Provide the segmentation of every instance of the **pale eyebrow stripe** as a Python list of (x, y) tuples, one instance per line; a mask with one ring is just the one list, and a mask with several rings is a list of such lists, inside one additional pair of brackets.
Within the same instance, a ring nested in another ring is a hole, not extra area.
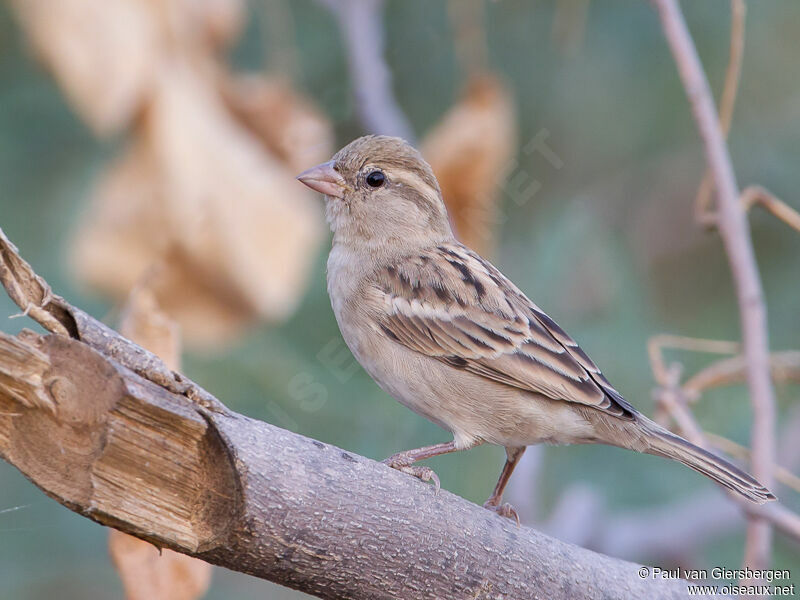
[(423, 194), (435, 207), (439, 199), (439, 192), (433, 187), (423, 178), (411, 172), (405, 171), (400, 174), (392, 171), (387, 171), (391, 180), (416, 190)]
[(404, 188), (404, 194), (408, 199), (414, 203), (420, 212), (426, 215), (429, 220), (441, 216), (445, 209), (439, 198), (439, 193), (421, 178), (413, 173), (404, 172), (401, 176), (393, 176), (389, 173), (390, 181), (393, 177), (394, 182)]

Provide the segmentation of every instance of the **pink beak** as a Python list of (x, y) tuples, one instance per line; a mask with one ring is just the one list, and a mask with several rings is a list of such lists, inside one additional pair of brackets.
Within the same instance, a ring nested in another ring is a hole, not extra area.
[(330, 161), (311, 168), (303, 172), (296, 177), (297, 180), (314, 190), (331, 197), (342, 198), (347, 185), (344, 179), (334, 168), (334, 161)]

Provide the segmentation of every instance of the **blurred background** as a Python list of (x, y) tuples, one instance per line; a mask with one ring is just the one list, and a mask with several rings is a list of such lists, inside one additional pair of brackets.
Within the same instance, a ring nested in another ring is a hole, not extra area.
[[(406, 449), (447, 440), (446, 433), (393, 401), (359, 368), (341, 339), (325, 291), (324, 265), (329, 241), (320, 199), (292, 179), (297, 172), (324, 160), (353, 138), (368, 132), (400, 134), (418, 143), (438, 174), (459, 235), (488, 256), (581, 343), (622, 393), (649, 416), (656, 412), (646, 342), (659, 332), (733, 341), (739, 337), (737, 304), (720, 238), (695, 224), (693, 203), (704, 169), (702, 149), (672, 60), (650, 3), (625, 0), (479, 1), (379, 0), (177, 0), (160, 3), (143, 0), (11, 0), (0, 6), (0, 226), (55, 291), (110, 325), (118, 326), (130, 290), (145, 291), (151, 308), (180, 330), (182, 371), (239, 412), (375, 459)], [(745, 523), (714, 485), (680, 465), (603, 446), (530, 449), (508, 492), (524, 523), (600, 551), (661, 566), (740, 567)], [(800, 3), (749, 3), (743, 66), (730, 146), (740, 186), (759, 183), (797, 209), (800, 155)], [(51, 501), (8, 464), (0, 461), (0, 596), (16, 600), (123, 598), (123, 585), (109, 558), (108, 531)], [(757, 208), (749, 215), (768, 305), (772, 350), (800, 349), (800, 234)], [(717, 96), (729, 58), (730, 10), (729, 0), (684, 3), (686, 18)], [(484, 447), (430, 461), (445, 488), (481, 504), (492, 489), (504, 459), (502, 448)], [(727, 385), (706, 392), (693, 410), (703, 428), (748, 445), (751, 408), (743, 385)], [(798, 385), (778, 381), (780, 461), (791, 470), (800, 466)], [(206, 598), (302, 598), (301, 594), (243, 575), (215, 569)], [(800, 569), (800, 548), (778, 534), (772, 567)], [(4, 332), (35, 326), (29, 319), (6, 320), (18, 311), (2, 293), (0, 308)], [(715, 359), (704, 354), (671, 352), (689, 376)], [(800, 509), (798, 492), (779, 485), (778, 495), (791, 509)]]

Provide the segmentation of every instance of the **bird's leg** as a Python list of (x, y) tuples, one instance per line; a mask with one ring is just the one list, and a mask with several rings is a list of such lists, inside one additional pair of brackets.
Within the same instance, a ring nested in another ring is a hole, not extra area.
[(455, 445), (454, 441), (437, 444), (416, 449), (408, 450), (394, 454), (382, 462), (390, 467), (418, 478), (424, 482), (433, 481), (437, 494), (441, 485), (438, 477), (431, 468), (412, 464), (418, 461), (460, 450)]
[(499, 479), (492, 494), (484, 504), (484, 507), (497, 513), (502, 516), (515, 519), (519, 527), (520, 522), (518, 514), (512, 505), (507, 503), (501, 505), (502, 496), (505, 488), (510, 478), (513, 471), (526, 448), (527, 447), (506, 447), (507, 458)]

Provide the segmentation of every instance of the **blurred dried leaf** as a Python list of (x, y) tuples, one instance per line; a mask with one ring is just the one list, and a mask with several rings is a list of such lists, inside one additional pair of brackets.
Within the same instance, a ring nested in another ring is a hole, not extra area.
[(117, 131), (127, 124), (140, 105), (151, 82), (159, 51), (159, 27), (150, 3), (142, 0), (11, 0), (11, 4), (37, 53), (55, 76), (73, 107), (98, 134), (107, 134)]
[(197, 559), (166, 549), (160, 552), (156, 547), (147, 542), (112, 529), (109, 538), (109, 549), (112, 560), (119, 573), (128, 600), (193, 600), (204, 595), (210, 585), (211, 573), (211, 565)]
[(257, 314), (266, 318), (279, 319), (286, 317), (294, 308), (322, 234), (322, 212), (314, 194), (297, 185), (294, 174), (261, 149), (255, 140), (232, 119), (218, 98), (193, 71), (178, 64), (162, 73), (160, 89), (148, 113), (145, 126), (161, 170), (165, 206), (173, 239), (199, 272), (227, 293), (239, 298)]
[[(230, 77), (216, 61), (213, 53), (236, 38), (244, 25), (244, 0), (180, 0), (164, 4), (147, 0), (11, 0), (21, 22), (82, 118), (99, 133), (118, 131), (137, 115), (128, 152), (111, 166), (96, 188), (91, 208), (76, 239), (72, 254), (77, 272), (86, 282), (122, 300), (146, 271), (157, 267), (149, 283), (158, 303), (182, 324), (188, 343), (214, 346), (240, 333), (254, 318), (283, 319), (292, 311), (302, 292), (322, 230), (321, 208), (311, 193), (295, 183), (294, 173), (329, 155), (333, 138), (330, 124), (288, 85), (274, 81)], [(220, 96), (218, 81), (230, 82), (229, 98), (233, 98), (238, 122)]]
[(333, 151), (334, 137), (333, 129), (327, 118), (305, 97), (298, 92), (285, 80), (254, 75), (241, 75), (222, 79), (221, 86), (223, 96), (233, 114), (253, 133), (257, 135), (266, 148), (281, 160), (294, 172), (299, 172), (309, 167), (329, 159)]
[(503, 180), (507, 174), (516, 145), (514, 108), (510, 93), (496, 77), (490, 74), (471, 77), (463, 96), (426, 138), (422, 145), (422, 153), (430, 163), (439, 181), (457, 235), (461, 241), (482, 253), (489, 254), (493, 251), (495, 227), (498, 221), (497, 209), (501, 196)]
[(164, 3), (141, 0), (9, 0), (40, 58), (53, 73), (76, 112), (100, 135), (117, 132), (129, 123), (152, 89), (153, 79), (161, 61), (176, 47), (210, 57), (213, 50), (226, 46), (238, 37), (243, 27), (245, 15), (244, 0), (183, 0)]
[(239, 37), (245, 23), (245, 12), (246, 6), (244, 0), (184, 0), (176, 3), (175, 12), (183, 17), (187, 22), (187, 29), (198, 35), (213, 48), (222, 48), (226, 47)]
[(91, 286), (120, 299), (124, 298), (147, 269), (162, 256), (169, 242), (156, 161), (151, 147), (140, 139), (119, 159), (110, 166), (97, 185), (88, 211), (75, 238), (72, 251), (72, 259), (79, 277)]
[(88, 285), (120, 301), (145, 277), (163, 309), (180, 321), (191, 342), (203, 346), (234, 338), (255, 315), (243, 302), (219, 289), (213, 280), (206, 281), (205, 277), (177, 247), (169, 228), (169, 222), (162, 195), (160, 172), (152, 147), (140, 139), (124, 156), (111, 166), (97, 187), (88, 213), (73, 242), (72, 261), (76, 275)]
[(160, 305), (180, 323), (188, 344), (217, 345), (240, 332), (253, 318), (282, 319), (291, 313), (303, 292), (323, 229), (321, 209), (313, 195), (294, 182), (294, 174), (266, 152), (253, 137), (232, 118), (208, 80), (182, 60), (163, 62), (151, 103), (137, 130), (139, 139), (126, 157), (113, 166), (98, 188), (92, 207), (74, 245), (74, 262), (79, 276), (93, 285), (122, 299), (149, 267), (160, 264), (151, 286)]

